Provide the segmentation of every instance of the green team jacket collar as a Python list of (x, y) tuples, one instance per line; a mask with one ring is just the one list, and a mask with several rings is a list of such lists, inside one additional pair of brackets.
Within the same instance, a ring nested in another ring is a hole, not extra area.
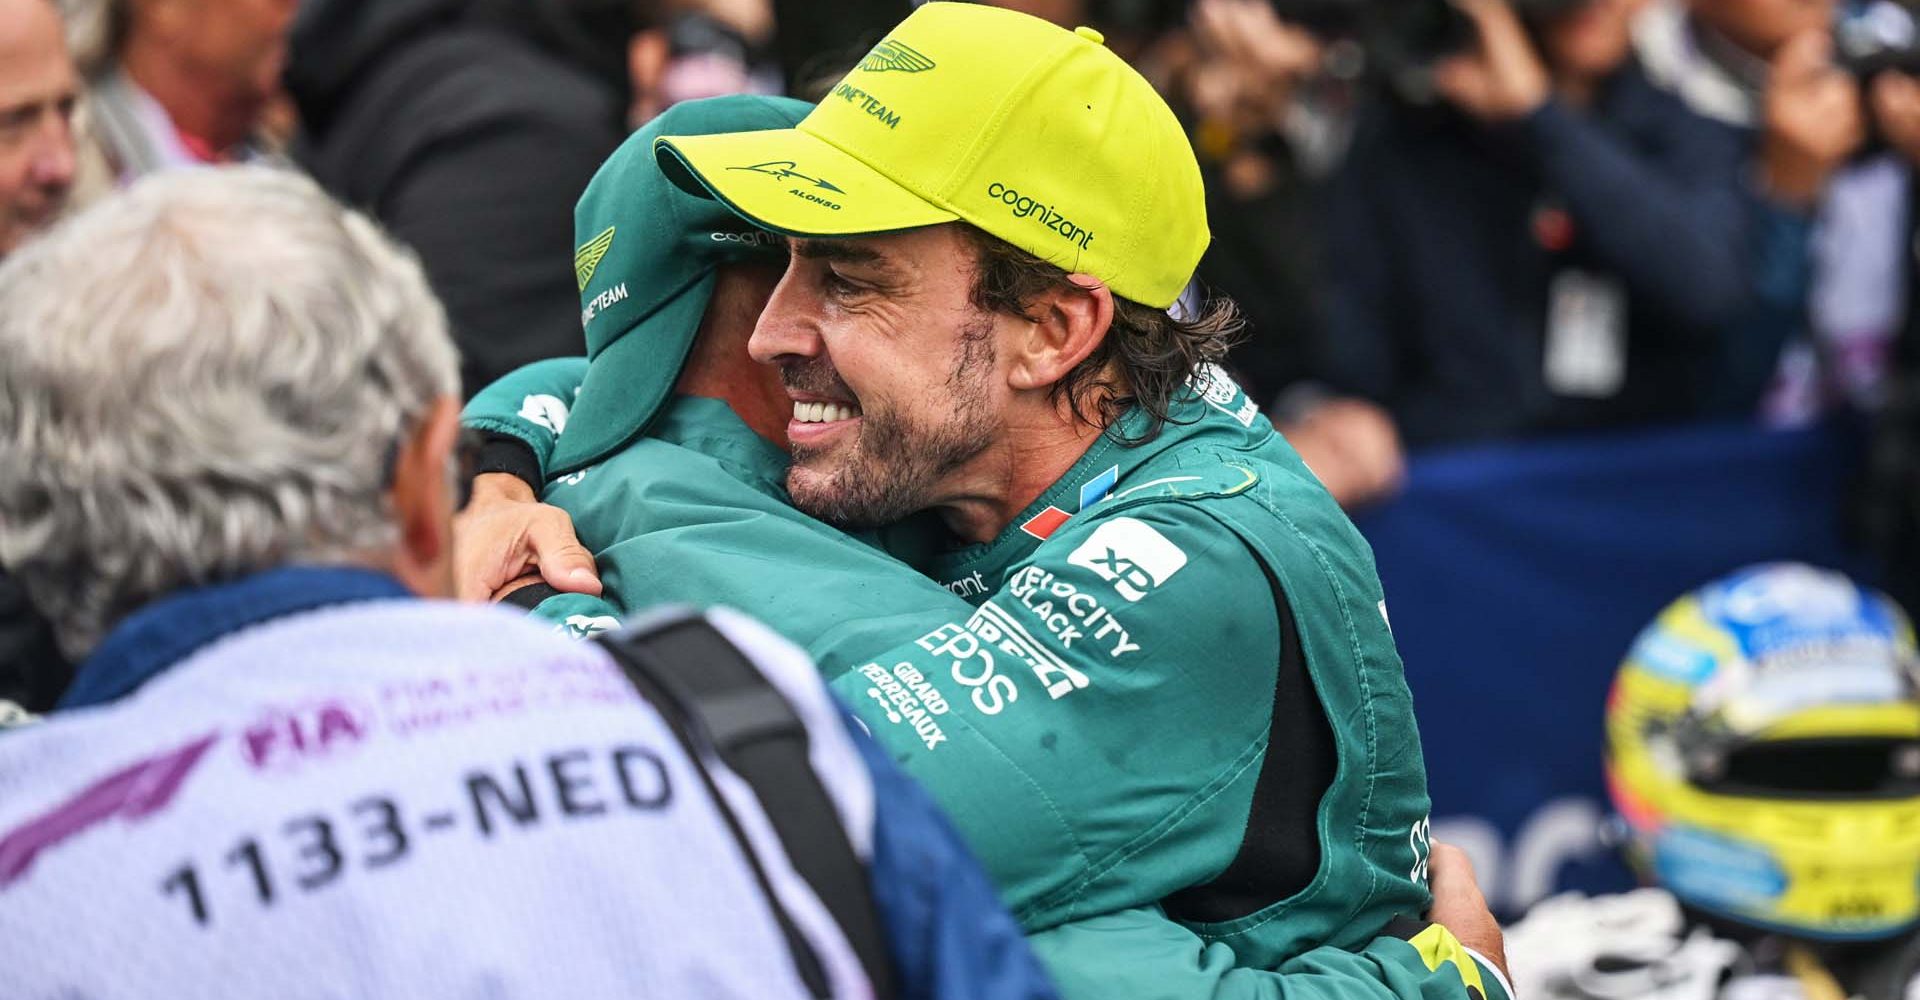
[[(1218, 369), (1208, 368), (1195, 380), (1194, 393), (1171, 406), (1169, 420), (1154, 439), (1138, 443), (1149, 423), (1148, 415), (1138, 407), (1131, 408), (1095, 442), (1059, 479), (1010, 522), (993, 541), (953, 548), (936, 557), (928, 568), (951, 590), (964, 590), (977, 574), (986, 581), (1030, 554), (1076, 516), (1105, 503), (1121, 503), (1140, 496), (1228, 496), (1253, 486), (1259, 479), (1252, 467), (1211, 475), (1184, 474), (1141, 477), (1133, 473), (1160, 460), (1168, 451), (1212, 444), (1243, 445), (1262, 436), (1256, 429), (1257, 408)], [(1273, 433), (1262, 418), (1257, 426)]]

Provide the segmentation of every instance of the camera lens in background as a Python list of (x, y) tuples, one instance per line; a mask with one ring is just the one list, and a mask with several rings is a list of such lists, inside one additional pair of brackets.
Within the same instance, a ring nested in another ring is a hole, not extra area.
[(1836, 13), (1833, 30), (1833, 50), (1836, 63), (1864, 83), (1880, 72), (1893, 70), (1909, 74), (1920, 74), (1920, 27), (1911, 8), (1892, 0), (1874, 0), (1858, 6), (1843, 5)]
[(1886, 140), (1868, 102), (1869, 87), (1876, 76), (1891, 71), (1920, 77), (1920, 23), (1912, 8), (1892, 0), (1872, 0), (1865, 4), (1843, 5), (1836, 11), (1832, 34), (1834, 63), (1858, 81), (1867, 125), (1867, 139), (1853, 152), (1854, 162), (1873, 158), (1886, 150)]
[(1448, 0), (1372, 0), (1366, 3), (1362, 41), (1373, 71), (1397, 96), (1416, 104), (1429, 104), (1435, 99), (1431, 81), (1431, 71), (1437, 62), (1472, 45), (1475, 33), (1471, 21)]
[[(1476, 31), (1470, 18), (1449, 0), (1367, 0), (1363, 38), (1373, 69), (1399, 97), (1417, 104), (1428, 104), (1437, 99), (1431, 84), (1431, 71), (1437, 63), (1474, 45)], [(1506, 0), (1533, 33), (1547, 20), (1578, 10), (1593, 0)]]
[(1392, 46), (1395, 52), (1410, 62), (1430, 64), (1469, 46), (1473, 38), (1472, 25), (1463, 13), (1446, 0), (1377, 0), (1375, 32), (1381, 42)]

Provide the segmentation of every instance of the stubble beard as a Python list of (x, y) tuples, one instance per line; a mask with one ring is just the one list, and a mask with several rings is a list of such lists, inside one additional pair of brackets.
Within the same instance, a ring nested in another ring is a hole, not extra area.
[[(961, 329), (952, 370), (942, 387), (953, 407), (944, 420), (924, 423), (906, 415), (886, 397), (873, 394), (861, 400), (862, 412), (859, 434), (851, 444), (839, 446), (845, 457), (832, 459), (833, 448), (817, 449), (796, 444), (787, 483), (791, 500), (798, 509), (822, 521), (847, 530), (866, 530), (892, 524), (935, 504), (941, 479), (985, 451), (999, 435), (1001, 421), (988, 411), (987, 382), (994, 364), (991, 317), (982, 316)], [(789, 383), (820, 385), (823, 375), (838, 379), (828, 371), (796, 373)]]

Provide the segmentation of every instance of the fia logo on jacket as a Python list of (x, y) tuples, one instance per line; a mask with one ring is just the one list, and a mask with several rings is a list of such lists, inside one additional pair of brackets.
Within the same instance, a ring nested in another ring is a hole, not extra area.
[(1119, 594), (1130, 601), (1138, 601), (1165, 583), (1189, 562), (1186, 554), (1149, 524), (1129, 517), (1115, 517), (1102, 524), (1068, 557), (1070, 563), (1087, 569), (1111, 583)]

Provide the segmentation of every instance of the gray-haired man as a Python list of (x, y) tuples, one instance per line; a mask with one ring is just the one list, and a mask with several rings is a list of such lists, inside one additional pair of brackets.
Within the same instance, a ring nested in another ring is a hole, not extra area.
[(607, 645), (571, 643), (508, 611), (415, 599), (447, 595), (457, 424), (456, 354), (417, 264), (364, 218), (333, 205), (311, 182), (277, 170), (204, 170), (153, 177), (64, 224), (0, 266), (0, 550), (80, 665), (58, 713), (0, 742), (0, 996), (819, 997), (913, 996), (1046, 997), (1053, 994), (985, 878), (923, 795), (850, 730), (803, 654), (738, 614), (686, 614)]

